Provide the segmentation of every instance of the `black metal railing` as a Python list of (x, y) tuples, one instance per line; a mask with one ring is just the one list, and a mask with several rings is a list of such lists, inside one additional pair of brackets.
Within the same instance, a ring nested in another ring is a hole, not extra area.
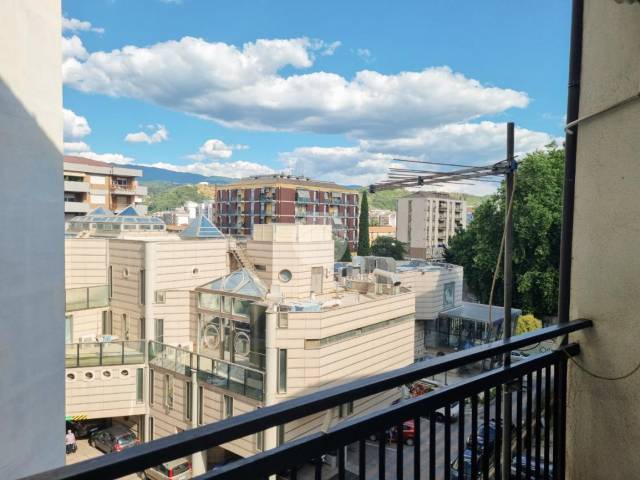
[[(503, 469), (509, 468), (516, 479), (544, 478), (564, 479), (565, 424), (567, 360), (580, 352), (578, 344), (567, 344), (546, 353), (535, 355), (509, 366), (482, 373), (416, 397), (345, 420), (330, 428), (288, 441), (277, 447), (214, 469), (195, 478), (200, 480), (266, 478), (273, 474), (288, 478), (374, 478), (485, 479), (500, 478)], [(400, 369), (355, 381), (273, 405), (242, 415), (150, 442), (115, 455), (109, 455), (28, 477), (32, 480), (115, 478), (176, 458), (217, 446), (307, 417), (447, 371), (473, 364), (592, 326), (590, 320), (577, 320), (414, 364)], [(502, 421), (502, 393), (506, 389), (512, 393), (513, 417), (510, 425)], [(505, 462), (500, 453), (500, 444), (505, 433), (511, 436), (511, 454)], [(335, 465), (325, 465), (326, 455), (335, 456)]]

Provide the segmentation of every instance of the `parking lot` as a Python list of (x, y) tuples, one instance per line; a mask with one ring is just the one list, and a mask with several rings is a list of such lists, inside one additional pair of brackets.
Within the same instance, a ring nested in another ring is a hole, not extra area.
[[(78, 439), (77, 442), (77, 452), (67, 455), (66, 456), (66, 463), (67, 465), (76, 463), (93, 458), (99, 456), (103, 455), (103, 453), (97, 449), (89, 445), (87, 439)], [(140, 480), (137, 474), (131, 474), (121, 478), (125, 480)]]

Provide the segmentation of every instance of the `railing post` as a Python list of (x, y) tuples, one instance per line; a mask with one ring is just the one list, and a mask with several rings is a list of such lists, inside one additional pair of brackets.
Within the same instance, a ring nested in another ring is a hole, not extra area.
[(99, 344), (99, 365), (102, 366), (103, 364), (103, 344), (101, 341)]
[(76, 367), (79, 367), (80, 365), (80, 343), (77, 343), (76, 346)]
[(122, 341), (121, 348), (121, 357), (122, 363), (124, 366), (125, 362), (125, 343), (126, 342)]

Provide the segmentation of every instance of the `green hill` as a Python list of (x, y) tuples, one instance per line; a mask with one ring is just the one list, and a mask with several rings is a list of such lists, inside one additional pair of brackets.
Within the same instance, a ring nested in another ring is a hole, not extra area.
[[(373, 194), (368, 194), (369, 208), (374, 209), (395, 210), (396, 206), (396, 200), (400, 198), (408, 196), (414, 193), (403, 189), (393, 189), (380, 191)], [(468, 194), (454, 193), (449, 194), (454, 198), (464, 200), (469, 207), (476, 207), (487, 197)]]

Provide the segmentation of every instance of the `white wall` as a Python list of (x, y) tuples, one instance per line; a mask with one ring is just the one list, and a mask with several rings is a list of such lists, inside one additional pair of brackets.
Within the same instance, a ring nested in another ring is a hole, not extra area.
[[(63, 161), (62, 156), (61, 13), (60, 0), (3, 0), (0, 4), (0, 135), (0, 231), (0, 326), (0, 417), (2, 421), (0, 440), (0, 471), (4, 478), (16, 478), (64, 464), (64, 249)], [(37, 348), (24, 348), (32, 342), (35, 334), (41, 339)]]

